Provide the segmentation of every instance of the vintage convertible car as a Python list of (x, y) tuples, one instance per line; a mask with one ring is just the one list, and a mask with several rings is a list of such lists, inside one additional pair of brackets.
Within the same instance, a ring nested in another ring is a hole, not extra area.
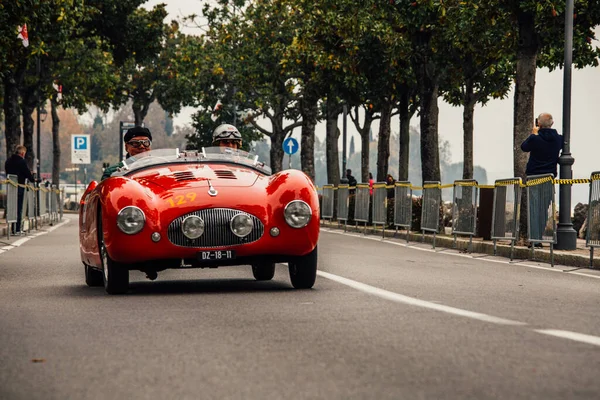
[(86, 283), (90, 286), (103, 286), (109, 294), (127, 293), (129, 286), (129, 270), (144, 271), (149, 279), (156, 279), (158, 272), (170, 268), (200, 268), (236, 265), (251, 265), (255, 280), (270, 280), (274, 277), (275, 263), (287, 262), (293, 288), (311, 288), (315, 282), (317, 270), (317, 244), (319, 233), (319, 202), (316, 188), (309, 177), (299, 170), (287, 170), (274, 174), (252, 154), (228, 148), (209, 147), (198, 151), (180, 151), (176, 149), (153, 150), (127, 159), (121, 169), (102, 182), (91, 181), (81, 200), (79, 226), (81, 260), (84, 265)]

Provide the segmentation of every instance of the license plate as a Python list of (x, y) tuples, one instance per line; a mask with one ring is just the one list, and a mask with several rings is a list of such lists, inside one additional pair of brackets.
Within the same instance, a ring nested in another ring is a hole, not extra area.
[(219, 251), (204, 251), (198, 252), (197, 257), (199, 261), (209, 261), (230, 260), (236, 258), (235, 251), (229, 250), (223, 250)]

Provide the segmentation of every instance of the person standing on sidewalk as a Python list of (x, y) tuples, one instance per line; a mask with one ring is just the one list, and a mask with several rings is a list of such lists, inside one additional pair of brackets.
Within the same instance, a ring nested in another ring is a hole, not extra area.
[[(28, 167), (25, 159), (24, 158), (27, 151), (26, 147), (22, 145), (17, 146), (14, 154), (5, 161), (5, 170), (7, 174), (17, 175), (18, 182), (20, 185), (24, 185), (26, 179), (33, 184), (34, 180), (33, 175)], [(19, 186), (17, 191), (18, 195), (17, 202), (17, 219), (12, 234), (17, 235), (21, 233), (21, 225), (23, 204), (25, 189), (24, 187)]]
[[(559, 159), (559, 154), (563, 146), (564, 139), (552, 126), (554, 122), (551, 114), (547, 113), (542, 113), (538, 117), (531, 133), (527, 139), (521, 145), (522, 151), (531, 153), (526, 168), (526, 176), (545, 174), (552, 174), (555, 178), (557, 175), (557, 167)], [(531, 237), (541, 239), (545, 231), (546, 225), (548, 218), (548, 210), (552, 200), (551, 196), (543, 196), (542, 202), (539, 204), (540, 210), (528, 210), (528, 212), (542, 213), (530, 227)]]

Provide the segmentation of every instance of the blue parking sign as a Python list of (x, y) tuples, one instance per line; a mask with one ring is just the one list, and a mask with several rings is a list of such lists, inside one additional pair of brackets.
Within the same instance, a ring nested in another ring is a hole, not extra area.
[(77, 150), (87, 150), (88, 146), (88, 137), (86, 136), (74, 136), (74, 148)]

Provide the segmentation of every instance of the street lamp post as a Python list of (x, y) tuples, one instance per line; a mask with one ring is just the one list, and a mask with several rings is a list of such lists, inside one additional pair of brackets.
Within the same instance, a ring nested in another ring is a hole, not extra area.
[[(574, 0), (566, 0), (565, 25), (564, 64), (563, 97), (563, 132), (564, 142), (562, 152), (559, 158), (560, 172), (560, 179), (572, 179), (572, 167), (574, 160), (570, 152), (571, 99), (572, 58), (573, 48), (573, 24)], [(572, 250), (576, 249), (577, 239), (577, 233), (573, 228), (571, 217), (571, 193), (572, 185), (567, 185), (561, 184), (559, 188), (559, 220), (557, 230), (557, 244), (555, 248), (565, 250)]]

